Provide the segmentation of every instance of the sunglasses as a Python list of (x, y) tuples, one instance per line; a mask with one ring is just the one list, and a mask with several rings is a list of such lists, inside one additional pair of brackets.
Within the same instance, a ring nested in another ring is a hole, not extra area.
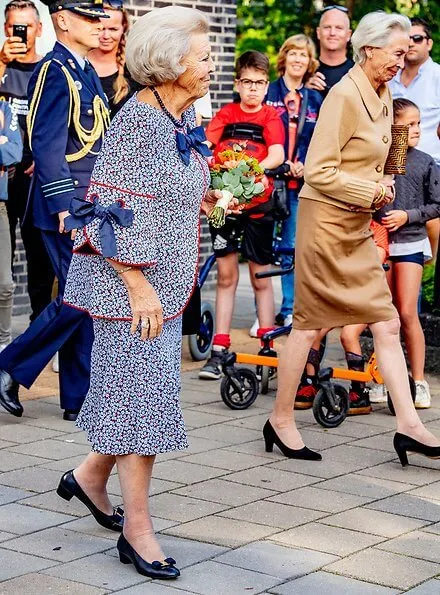
[(332, 6), (328, 6), (324, 7), (321, 11), (321, 15), (322, 14), (330, 10), (331, 10), (335, 9), (345, 13), (348, 13), (349, 11), (347, 7), (338, 5), (330, 5)]
[(421, 44), (425, 39), (429, 39), (429, 36), (420, 34), (414, 34), (416, 35), (411, 35), (409, 36), (412, 41), (416, 44)]

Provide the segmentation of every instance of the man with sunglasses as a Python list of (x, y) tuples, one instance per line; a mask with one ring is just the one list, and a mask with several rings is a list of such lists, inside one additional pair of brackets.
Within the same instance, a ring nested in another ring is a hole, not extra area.
[(351, 35), (350, 21), (347, 7), (336, 5), (332, 5), (324, 8), (321, 12), (320, 22), (316, 30), (316, 34), (320, 45), (319, 66), (315, 74), (306, 82), (306, 87), (317, 90), (324, 96), (328, 93), (329, 89), (343, 77), (355, 63), (347, 56), (347, 48)]
[(19, 384), (28, 389), (58, 350), (59, 368), (60, 400), (64, 419), (74, 422), (88, 390), (90, 379), (90, 359), (93, 336), (92, 322), (87, 313), (70, 307), (63, 303), (63, 294), (72, 253), (73, 243), (70, 233), (65, 233), (65, 221), (73, 200), (85, 198), (93, 167), (109, 122), (108, 103), (98, 77), (86, 57), (90, 49), (98, 47), (102, 25), (100, 19), (107, 16), (103, 9), (103, 0), (42, 0), (49, 7), (57, 38), (53, 51), (40, 61), (29, 82), (28, 93), (30, 101), (27, 123), (30, 145), (35, 164), (27, 211), (34, 226), (40, 229), (58, 281), (59, 296), (46, 307), (25, 332), (3, 350), (0, 356), (0, 404), (11, 414), (21, 418), (23, 409), (18, 397)]
[(433, 42), (429, 26), (423, 19), (413, 17), (410, 37), (409, 50), (405, 57), (405, 68), (399, 72), (389, 84), (393, 99), (405, 98), (414, 102), (419, 107), (421, 118), (421, 136), (418, 148), (433, 157), (436, 163), (440, 165), (440, 140), (438, 134), (438, 129), (440, 121), (440, 64), (435, 63), (430, 56)]

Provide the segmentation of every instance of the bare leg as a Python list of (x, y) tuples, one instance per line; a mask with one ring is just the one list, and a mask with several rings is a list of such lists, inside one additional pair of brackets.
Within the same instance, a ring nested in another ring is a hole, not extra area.
[(91, 451), (84, 460), (73, 472), (75, 479), (86, 494), (99, 510), (108, 515), (113, 514), (113, 507), (108, 497), (107, 490), (107, 482), (116, 461), (114, 455), (105, 455)]
[(262, 265), (249, 261), (249, 269), (250, 277), (254, 293), (256, 299), (258, 319), (260, 328), (268, 328), (273, 326), (275, 313), (274, 310), (274, 300), (272, 278), (258, 279), (254, 276), (258, 272), (262, 272), (269, 269), (270, 265)]
[(218, 272), (217, 277), (216, 300), (216, 326), (215, 331), (219, 334), (230, 334), (231, 324), (235, 301), (235, 296), (239, 278), (238, 257), (237, 253), (233, 253), (217, 259)]
[(367, 326), (366, 324), (353, 324), (344, 326), (341, 331), (340, 340), (345, 352), (349, 352), (361, 355), (361, 347), (359, 339), (360, 335)]
[(151, 563), (156, 560), (163, 561), (165, 557), (155, 535), (149, 509), (149, 491), (152, 472), (155, 456), (141, 456), (133, 454), (117, 456), (116, 460), (123, 498), (125, 515), (123, 533), (129, 543), (144, 560)]
[(419, 264), (406, 262), (394, 263), (395, 292), (394, 297), (396, 306), (400, 316), (401, 322), (410, 364), (410, 367), (414, 380), (424, 380), (425, 353), (425, 340), (418, 314), (418, 300), (422, 278), (423, 268)]
[(295, 397), (309, 351), (314, 341), (319, 334), (319, 330), (294, 330), (290, 334), (280, 356), (278, 371), (278, 388), (274, 408), (270, 418), (271, 424), (282, 442), (291, 449), (301, 449), (304, 445), (301, 436), (295, 425), (294, 412)]
[(375, 350), (380, 371), (389, 390), (392, 398), (397, 420), (397, 431), (407, 435), (429, 446), (438, 446), (440, 441), (424, 427), (416, 411), (411, 397), (406, 365), (400, 341), (399, 331), (400, 327), (399, 318), (392, 320), (375, 323), (370, 325), (374, 340)]

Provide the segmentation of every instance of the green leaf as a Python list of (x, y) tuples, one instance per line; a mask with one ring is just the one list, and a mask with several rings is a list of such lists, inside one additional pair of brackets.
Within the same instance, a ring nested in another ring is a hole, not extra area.
[(244, 192), (243, 186), (240, 184), (234, 188), (232, 192), (234, 197), (238, 198), (239, 197), (243, 195), (243, 190)]
[(254, 194), (259, 194), (263, 193), (265, 189), (264, 185), (260, 182), (259, 182), (254, 185)]
[(222, 178), (219, 176), (212, 176), (211, 179), (211, 186), (213, 189), (217, 189), (219, 190), (223, 189), (223, 185), (224, 186)]

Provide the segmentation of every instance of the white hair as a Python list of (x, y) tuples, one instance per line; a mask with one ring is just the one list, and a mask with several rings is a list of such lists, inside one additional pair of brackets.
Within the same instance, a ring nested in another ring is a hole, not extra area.
[(208, 34), (209, 22), (200, 10), (176, 6), (167, 7), (154, 9), (137, 20), (129, 32), (126, 45), (126, 63), (131, 76), (143, 86), (153, 86), (176, 80), (186, 69), (181, 63), (182, 59), (189, 53), (191, 35), (199, 33)]
[(411, 23), (408, 17), (395, 13), (386, 13), (383, 11), (377, 11), (366, 14), (360, 21), (356, 29), (351, 38), (351, 42), (353, 50), (353, 56), (356, 63), (363, 64), (366, 59), (365, 47), (375, 47), (380, 48), (384, 47), (388, 44), (391, 33), (397, 29), (409, 34), (411, 26)]

